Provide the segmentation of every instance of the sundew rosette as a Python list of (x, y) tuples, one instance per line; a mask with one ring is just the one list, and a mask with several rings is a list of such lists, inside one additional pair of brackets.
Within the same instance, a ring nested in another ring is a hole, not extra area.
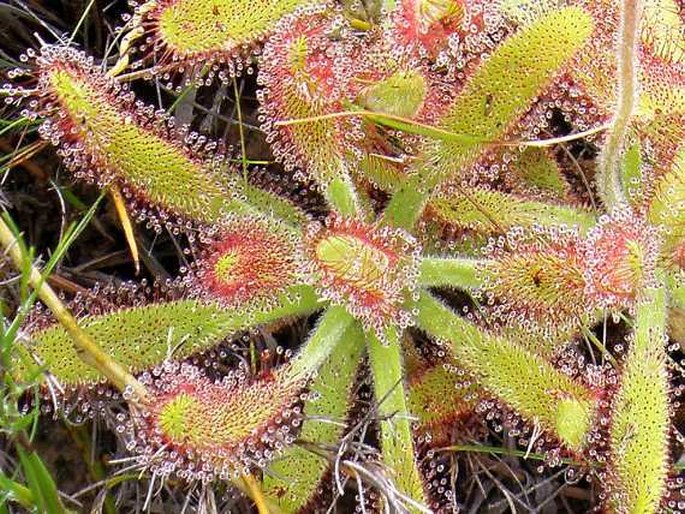
[(174, 124), (173, 119), (136, 99), (132, 92), (106, 75), (101, 67), (96, 65), (93, 58), (72, 48), (61, 46), (45, 46), (29, 61), (33, 71), (23, 71), (27, 76), (21, 87), (5, 86), (13, 98), (20, 99), (25, 104), (24, 115), (42, 121), (39, 131), (42, 138), (54, 145), (68, 168), (79, 178), (104, 186), (117, 183), (140, 217), (147, 218), (158, 228), (170, 221), (212, 223), (233, 207), (228, 166), (217, 144)]
[(261, 301), (267, 303), (274, 300), (290, 286), (302, 281), (300, 272), (301, 241), (297, 233), (274, 220), (252, 217), (232, 217), (218, 229), (185, 281), (198, 295), (210, 300), (215, 300), (227, 307), (234, 307), (251, 302)]
[(416, 289), (420, 248), (415, 239), (404, 231), (366, 223), (354, 218), (345, 218), (333, 213), (324, 225), (316, 223), (309, 226), (305, 237), (306, 271), (310, 276), (313, 284), (321, 296), (335, 304), (345, 306), (351, 314), (358, 318), (366, 329), (373, 330), (382, 338), (383, 329), (393, 325), (402, 328), (409, 326), (412, 320), (411, 313), (403, 306)]
[(288, 379), (285, 369), (274, 370), (253, 378), (243, 371), (233, 371), (221, 380), (212, 380), (200, 369), (192, 365), (167, 362), (151, 372), (142, 375), (141, 380), (148, 390), (151, 400), (143, 410), (133, 411), (125, 429), (129, 438), (128, 448), (137, 456), (138, 463), (156, 475), (164, 477), (172, 475), (184, 480), (198, 480), (206, 482), (229, 479), (265, 466), (287, 446), (293, 444), (302, 419), (301, 408), (305, 383), (299, 380)]

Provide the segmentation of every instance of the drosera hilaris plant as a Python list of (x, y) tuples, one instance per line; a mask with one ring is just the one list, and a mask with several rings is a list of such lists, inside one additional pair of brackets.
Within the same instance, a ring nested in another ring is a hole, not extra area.
[[(668, 365), (668, 327), (672, 309), (683, 309), (683, 139), (677, 125), (677, 86), (664, 95), (664, 81), (642, 80), (653, 61), (640, 59), (666, 36), (644, 16), (662, 4), (609, 1), (611, 16), (598, 20), (598, 2), (540, 3), (539, 9), (527, 10), (521, 1), (499, 6), (477, 1), (405, 1), (385, 7), (376, 23), (361, 22), (340, 6), (276, 1), (254, 18), (242, 3), (184, 0), (143, 4), (130, 24), (115, 74), (71, 46), (47, 45), (32, 55), (3, 90), (9, 103), (41, 123), (40, 135), (55, 145), (75, 177), (123, 187), (134, 213), (153, 227), (188, 234), (188, 265), (165, 286), (174, 293), (143, 305), (114, 305), (107, 312), (84, 312), (76, 324), (27, 327), (29, 343), (19, 346), (14, 378), (23, 379), (31, 371), (21, 364), (35, 358), (67, 392), (87, 390), (109, 378), (130, 406), (118, 420), (134, 462), (155, 479), (171, 477), (207, 488), (230, 479), (251, 497), (259, 511), (315, 511), (332, 497), (354, 490), (361, 510), (373, 504), (411, 513), (454, 509), (460, 493), (435, 484), (428, 470), (438, 443), (450, 445), (448, 426), (468, 414), (496, 432), (509, 431), (527, 455), (541, 455), (550, 468), (571, 461), (602, 488), (601, 505), (609, 511), (647, 513), (674, 507), (668, 497), (674, 456), (683, 453), (675, 420), (680, 364)], [(215, 141), (185, 129), (141, 100), (116, 77), (128, 67), (153, 66), (151, 75), (192, 84), (234, 76), (254, 50), (259, 121), (277, 161), (309, 184), (326, 214), (315, 219), (284, 200), (286, 219), (231, 166)], [(226, 363), (213, 350), (237, 334), (308, 316), (317, 321), (282, 363)], [(610, 81), (587, 84), (587, 76), (597, 72), (582, 57), (601, 40), (616, 44), (602, 56), (617, 64)], [(623, 316), (631, 334), (616, 344), (594, 337), (594, 327)], [(86, 336), (108, 359), (95, 370), (69, 342)], [(594, 144), (599, 155), (583, 168), (566, 143)], [(658, 46), (659, 66), (681, 67), (682, 54)], [(136, 64), (125, 46), (140, 38), (153, 49)], [(437, 356), (436, 363), (415, 364), (418, 349)], [(554, 135), (559, 126), (575, 124), (580, 133)], [(681, 7), (668, 26), (684, 25)], [(577, 343), (583, 335), (595, 342), (588, 349)], [(451, 380), (461, 394), (445, 394)], [(211, 72), (196, 65), (209, 57)], [(147, 58), (162, 51), (158, 65)], [(234, 37), (227, 27), (241, 27)]]

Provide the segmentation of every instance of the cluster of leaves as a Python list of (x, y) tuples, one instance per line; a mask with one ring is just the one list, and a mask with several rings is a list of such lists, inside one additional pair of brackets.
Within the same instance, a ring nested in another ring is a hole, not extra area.
[[(471, 441), (473, 423), (507, 429), (529, 453), (541, 454), (549, 466), (571, 461), (601, 486), (604, 505), (608, 511), (643, 513), (680, 509), (683, 484), (672, 459), (682, 441), (674, 424), (681, 367), (667, 352), (685, 308), (685, 96), (684, 5), (674, 0), (588, 0), (566, 1), (402, 0), (377, 10), (305, 0), (157, 0), (139, 5), (122, 30), (120, 58), (112, 67), (61, 41), (29, 52), (2, 91), (7, 103), (26, 118), (40, 121), (40, 136), (53, 145), (74, 176), (111, 191), (138, 222), (187, 235), (193, 261), (178, 278), (161, 284), (154, 300), (108, 301), (100, 290), (81, 312), (79, 326), (127, 376), (121, 388), (130, 410), (117, 416), (117, 427), (136, 463), (157, 477), (207, 484), (242, 478), (261, 511), (315, 511), (331, 488), (343, 489), (343, 477), (357, 479), (362, 510), (389, 505), (404, 512), (452, 510), (458, 500), (446, 484), (452, 470), (430, 465), (438, 448)], [(302, 182), (325, 206), (325, 214), (307, 212), (307, 203), (254, 185), (231, 162), (228, 142), (213, 142), (136, 97), (122, 73), (145, 75), (177, 88), (220, 87), (241, 73), (257, 73), (260, 124), (275, 157), (296, 186)], [(71, 343), (76, 330), (37, 313), (25, 327), (26, 341), (13, 346), (12, 376), (19, 383), (34, 379), (36, 362), (45, 368), (44, 390), (59, 388), (65, 404), (92, 401), (102, 410), (102, 372)], [(221, 367), (219, 346), (241, 332), (315, 313), (320, 317), (310, 335), (278, 365)], [(378, 444), (361, 461), (345, 457), (359, 417), (372, 417)], [(622, 318), (630, 335), (610, 347), (594, 335), (593, 327)], [(564, 144), (570, 142), (596, 151), (598, 158), (582, 163)], [(375, 400), (367, 403), (356, 384), (363, 375)]]

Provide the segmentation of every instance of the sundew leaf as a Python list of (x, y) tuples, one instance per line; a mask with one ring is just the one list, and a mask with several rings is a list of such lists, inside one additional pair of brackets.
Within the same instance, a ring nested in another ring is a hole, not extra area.
[[(331, 461), (312, 449), (321, 448), (323, 452), (328, 448), (335, 448), (340, 442), (345, 430), (345, 422), (350, 410), (353, 397), (352, 390), (355, 383), (354, 377), (364, 351), (364, 338), (361, 329), (357, 323), (352, 323), (342, 332), (336, 333), (338, 342), (314, 379), (310, 387), (313, 396), (305, 402), (304, 409), (305, 418), (299, 438), (302, 444), (287, 449), (278, 460), (274, 461), (265, 473), (263, 483), (265, 493), (272, 499), (286, 512), (297, 512), (310, 505), (319, 490), (324, 473), (331, 465)], [(331, 327), (327, 323), (326, 332)]]
[(401, 70), (366, 88), (361, 94), (361, 104), (366, 108), (372, 111), (404, 118), (413, 118), (422, 107), (427, 93), (427, 86), (425, 77), (415, 70)]
[(319, 9), (286, 18), (278, 26), (275, 33), (265, 46), (257, 80), (262, 87), (258, 94), (263, 121), (262, 128), (266, 133), (276, 160), (282, 162), (287, 169), (297, 169), (315, 180), (328, 200), (337, 209), (350, 215), (355, 209), (357, 201), (350, 185), (350, 171), (355, 160), (353, 154), (362, 135), (351, 119), (330, 116), (341, 112), (343, 104), (354, 85), (349, 74), (356, 69), (356, 62), (363, 59), (361, 43), (352, 37), (330, 38), (332, 32), (348, 30), (330, 13)]
[[(590, 34), (592, 27), (592, 21), (588, 13), (577, 7), (570, 7), (548, 13), (532, 24), (506, 40), (474, 74), (450, 110), (439, 122), (439, 128), (453, 132), (494, 140), (502, 136), (506, 131), (530, 105), (536, 97), (551, 81), (554, 75), (579, 49)], [(479, 145), (455, 145), (442, 142), (428, 146), (428, 162), (437, 166), (442, 173), (449, 173), (451, 168), (473, 159), (479, 152)]]
[[(136, 373), (153, 366), (171, 356), (180, 359), (213, 347), (229, 336), (262, 324), (273, 322), (285, 317), (305, 315), (317, 309), (320, 305), (314, 291), (306, 286), (297, 286), (290, 289), (267, 307), (263, 303), (249, 304), (234, 310), (226, 309), (217, 304), (188, 299), (131, 308), (98, 316), (86, 317), (81, 320), (82, 328), (95, 339), (102, 349), (131, 373)], [(28, 348), (20, 347), (22, 355), (17, 360), (13, 369), (17, 379), (23, 379), (29, 371), (25, 364), (30, 361), (25, 352), (33, 353), (63, 385), (74, 386), (101, 381), (102, 377), (79, 357), (66, 330), (58, 324), (30, 334), (30, 338), (34, 343)]]
[[(636, 110), (641, 114), (651, 116), (659, 112), (682, 111), (685, 107), (685, 52), (683, 48), (683, 20), (679, 13), (680, 9), (676, 0), (651, 0), (641, 5), (639, 51), (637, 75), (640, 83), (640, 97)], [(597, 104), (608, 110), (613, 109), (617, 99), (617, 44), (621, 44), (619, 36), (621, 2), (617, 0), (584, 0), (583, 4), (592, 14), (596, 22), (592, 36), (582, 51), (577, 54), (569, 70), (573, 78), (581, 82)]]
[(442, 441), (441, 432), (448, 432), (456, 419), (472, 410), (476, 405), (479, 398), (475, 394), (478, 389), (477, 385), (473, 384), (467, 387), (457, 387), (460, 378), (446, 366), (440, 364), (426, 369), (420, 369), (413, 375), (409, 384), (407, 400), (411, 413), (418, 418), (418, 431), (428, 430), (431, 434), (433, 443), (437, 439)]
[(143, 24), (151, 27), (148, 37), (154, 40), (155, 48), (170, 53), (173, 59), (182, 61), (187, 60), (197, 61), (210, 59), (227, 60), (244, 52), (245, 48), (256, 43), (272, 30), (280, 19), (303, 6), (315, 4), (312, 0), (173, 0), (164, 2), (148, 2), (142, 9), (145, 13), (142, 19)]
[(389, 222), (405, 228), (411, 228), (418, 216), (430, 191), (441, 182), (453, 176), (473, 162), (489, 145), (478, 142), (480, 138), (491, 141), (499, 140), (551, 82), (554, 76), (584, 43), (592, 31), (592, 18), (580, 7), (568, 7), (548, 13), (506, 40), (474, 73), (448, 112), (439, 122), (437, 128), (448, 132), (467, 135), (477, 139), (471, 143), (457, 143), (441, 139), (428, 141), (422, 150), (422, 157), (416, 165), (413, 178), (407, 181), (394, 196), (386, 212)]
[(534, 225), (551, 226), (565, 225), (580, 227), (584, 232), (595, 224), (594, 216), (586, 211), (568, 206), (540, 202), (501, 192), (479, 188), (451, 189), (450, 194), (431, 200), (428, 207), (432, 216), (445, 223), (461, 228), (487, 234), (503, 233), (514, 227), (519, 226), (529, 228)]
[(417, 325), (432, 336), (448, 341), (457, 362), (476, 377), (481, 387), (514, 409), (525, 418), (555, 435), (565, 445), (574, 450), (580, 450), (591, 427), (596, 406), (591, 391), (581, 384), (574, 381), (536, 354), (513, 342), (487, 333), (454, 313), (424, 291), (416, 305), (418, 312)]
[(653, 223), (664, 227), (665, 248), (672, 250), (680, 243), (685, 242), (685, 145), (677, 154), (670, 171), (657, 182), (654, 196), (651, 203), (648, 215), (649, 220)]
[(30, 103), (30, 115), (44, 120), (40, 128), (41, 135), (56, 145), (67, 166), (78, 176), (103, 186), (111, 182), (119, 183), (126, 199), (137, 208), (139, 214), (153, 218), (157, 224), (174, 216), (207, 224), (214, 223), (230, 212), (249, 213), (257, 210), (241, 197), (241, 187), (232, 171), (214, 143), (203, 143), (204, 138), (174, 127), (170, 118), (148, 106), (136, 103), (133, 95), (107, 76), (83, 53), (67, 47), (45, 46), (36, 58), (38, 90), (29, 90), (21, 94), (30, 98), (37, 95), (37, 101)]
[(371, 153), (367, 153), (360, 161), (358, 165), (358, 173), (365, 180), (369, 181), (381, 189), (388, 191), (392, 191), (400, 184), (403, 177), (404, 164), (395, 160), (389, 159), (381, 155)]
[(546, 149), (527, 147), (518, 158), (508, 166), (515, 175), (527, 184), (543, 191), (554, 193), (562, 198), (567, 192), (568, 186), (557, 163)]
[(657, 511), (666, 490), (666, 482), (669, 466), (668, 456), (670, 416), (669, 395), (670, 391), (665, 349), (666, 302), (664, 289), (652, 289), (645, 302), (638, 306), (635, 331), (631, 347), (623, 367), (620, 389), (614, 403), (610, 437), (611, 457), (608, 473), (610, 495), (608, 500), (611, 505), (632, 513), (649, 513)]
[(283, 221), (295, 227), (299, 227), (304, 225), (309, 221), (305, 213), (288, 200), (255, 186), (248, 184), (240, 184), (242, 191), (246, 198), (249, 204), (253, 206), (260, 211)]
[(145, 406), (132, 414), (135, 448), (129, 448), (150, 473), (166, 478), (174, 476), (189, 481), (199, 480), (212, 481), (226, 477), (237, 477), (264, 467), (271, 458), (295, 440), (294, 432), (302, 420), (300, 408), (301, 396), (306, 386), (306, 380), (290, 380), (286, 376), (288, 364), (249, 379), (243, 370), (232, 370), (220, 380), (208, 377), (202, 369), (185, 363), (167, 362), (140, 377), (151, 399)]

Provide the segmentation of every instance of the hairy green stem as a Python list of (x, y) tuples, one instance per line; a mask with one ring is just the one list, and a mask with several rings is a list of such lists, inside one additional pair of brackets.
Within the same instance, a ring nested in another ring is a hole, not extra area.
[(448, 286), (463, 289), (471, 289), (480, 287), (482, 284), (482, 275), (483, 271), (479, 273), (478, 267), (481, 267), (484, 271), (487, 267), (487, 261), (469, 258), (451, 258), (427, 257), (422, 259), (419, 268), (419, 276), (418, 281), (419, 285), (426, 287), (435, 287)]
[[(425, 503), (422, 485), (415, 457), (411, 428), (405, 390), (402, 352), (400, 335), (394, 327), (386, 331), (387, 344), (381, 343), (373, 332), (367, 335), (368, 350), (374, 383), (375, 398), (378, 403), (378, 414), (381, 420), (381, 444), (384, 461), (400, 491), (419, 504)], [(410, 507), (409, 511), (416, 511)]]
[(314, 332), (302, 349), (292, 362), (288, 372), (288, 377), (294, 380), (310, 376), (317, 371), (322, 364), (341, 341), (342, 336), (356, 321), (343, 307), (333, 306), (327, 309), (318, 324)]
[(325, 195), (327, 200), (337, 212), (346, 217), (354, 217), (360, 210), (359, 199), (353, 186), (347, 178), (340, 177), (336, 177), (325, 187)]
[(609, 209), (626, 202), (625, 196), (621, 182), (621, 168), (623, 160), (623, 152), (630, 121), (638, 101), (639, 91), (638, 69), (639, 65), (640, 21), (642, 9), (641, 0), (622, 0), (621, 5), (621, 22), (619, 36), (617, 43), (617, 83), (618, 93), (617, 104), (610, 133), (604, 146), (598, 171), (597, 182), (598, 190), (605, 205)]
[(29, 268), (29, 283), (37, 292), (39, 297), (69, 334), (76, 349), (78, 356), (87, 364), (96, 369), (122, 391), (128, 388), (132, 390), (139, 401), (144, 401), (147, 397), (147, 390), (134, 377), (100, 348), (91, 336), (81, 329), (76, 320), (49, 285), (35, 266), (25, 261), (16, 237), (4, 220), (0, 219), (0, 242), (18, 270)]
[(667, 282), (669, 287), (670, 293), (670, 304), (675, 307), (678, 307), (685, 310), (685, 283), (681, 284), (673, 277), (668, 277)]
[[(303, 409), (305, 416), (298, 438), (302, 444), (287, 448), (282, 456), (273, 462), (264, 476), (263, 482), (265, 491), (285, 512), (299, 512), (307, 506), (316, 494), (326, 470), (332, 467), (332, 461), (347, 427), (346, 421), (354, 402), (355, 372), (359, 367), (365, 348), (364, 334), (359, 324), (355, 322), (349, 324), (344, 332), (337, 332), (338, 343), (332, 345), (332, 351), (313, 379), (309, 388), (312, 394), (305, 402)], [(319, 325), (319, 331), (331, 325), (325, 318)], [(331, 449), (331, 454), (321, 455), (322, 448)]]
[(384, 221), (389, 225), (405, 229), (411, 231), (421, 215), (426, 204), (429, 198), (429, 194), (422, 186), (418, 175), (411, 175), (397, 190), (394, 194), (384, 213)]

